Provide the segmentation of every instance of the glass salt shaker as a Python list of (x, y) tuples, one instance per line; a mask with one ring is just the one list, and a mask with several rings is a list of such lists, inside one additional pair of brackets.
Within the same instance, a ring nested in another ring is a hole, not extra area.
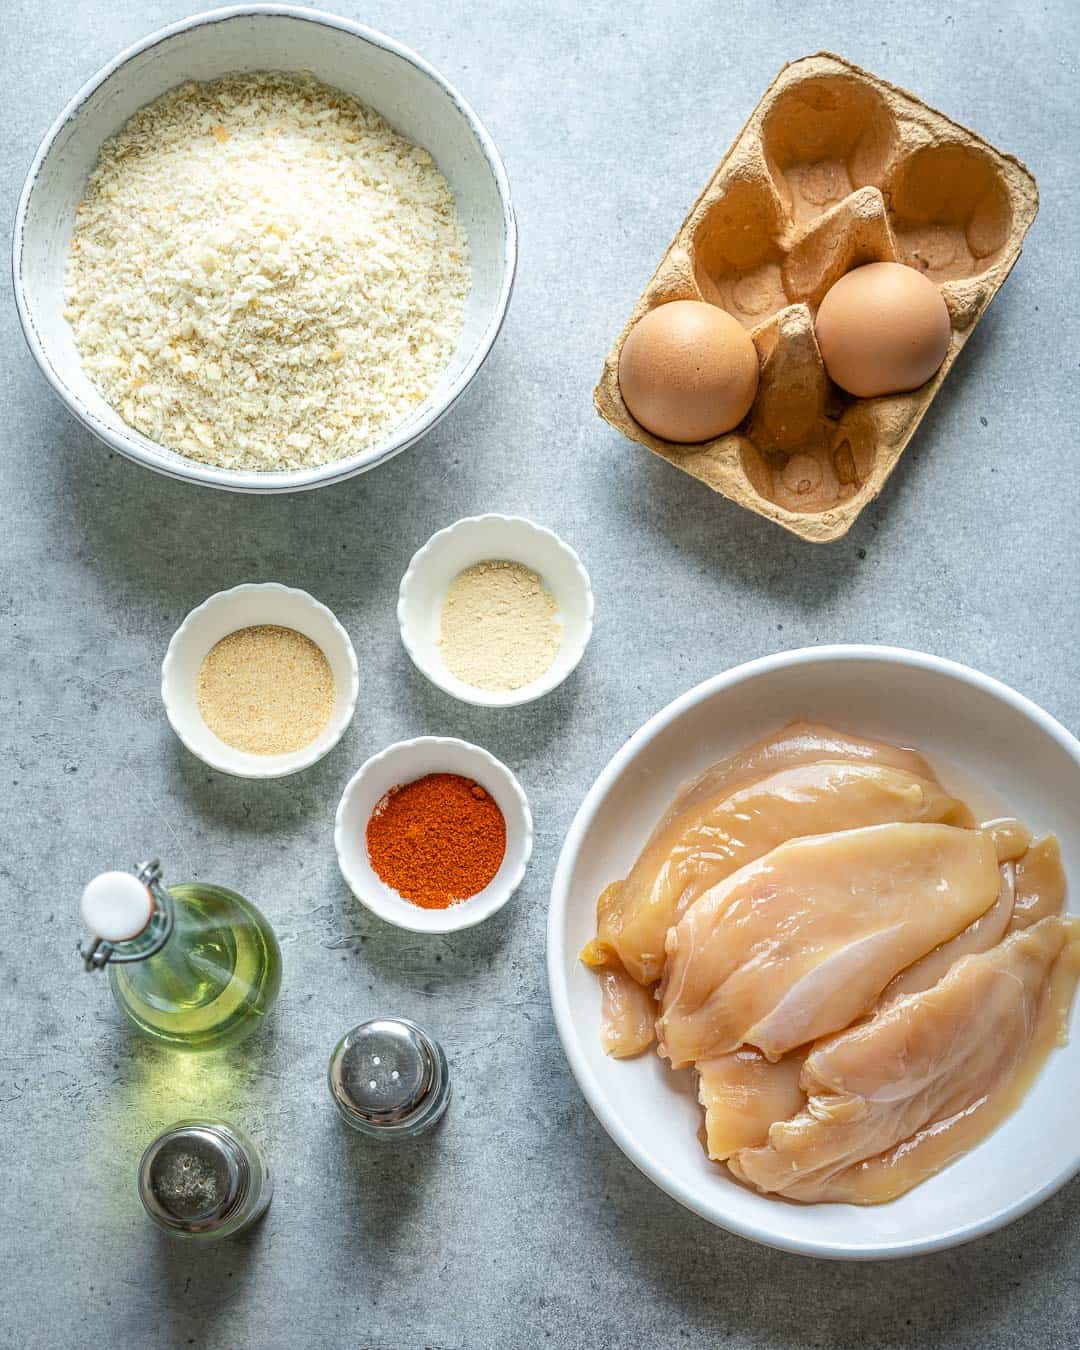
[(328, 1079), (330, 1091), (343, 1121), (358, 1132), (381, 1139), (413, 1138), (434, 1126), (445, 1113), (452, 1092), (446, 1057), (441, 1047), (412, 1021), (402, 1018), (374, 1018), (361, 1023), (344, 1035), (330, 1057)]
[(139, 1196), (148, 1215), (159, 1228), (178, 1237), (209, 1240), (231, 1236), (253, 1225), (265, 1213), (271, 1201), (273, 1188), (269, 1169), (258, 1145), (240, 1128), (218, 1119), (180, 1120), (156, 1138), (143, 1153), (138, 1172)]

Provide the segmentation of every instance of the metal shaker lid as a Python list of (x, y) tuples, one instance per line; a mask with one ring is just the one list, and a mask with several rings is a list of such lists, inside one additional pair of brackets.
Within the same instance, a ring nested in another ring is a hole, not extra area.
[(441, 1050), (417, 1025), (406, 1019), (379, 1018), (360, 1023), (345, 1035), (332, 1053), (329, 1071), (330, 1090), (346, 1122), (367, 1132), (408, 1133), (438, 1118), (445, 1106), (448, 1084), (445, 1059)]
[(147, 1212), (162, 1226), (177, 1232), (198, 1233), (210, 1232), (226, 1223), (244, 1203), (250, 1183), (250, 1168), (244, 1152), (228, 1134), (208, 1124), (188, 1124), (176, 1125), (153, 1141), (143, 1155), (139, 1170), (139, 1193)]

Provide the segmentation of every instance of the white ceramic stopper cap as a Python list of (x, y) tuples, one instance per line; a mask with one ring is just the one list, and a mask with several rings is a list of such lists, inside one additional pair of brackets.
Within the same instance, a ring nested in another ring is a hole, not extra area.
[(155, 905), (148, 889), (133, 873), (118, 870), (103, 873), (94, 878), (84, 889), (81, 900), (81, 912), (84, 923), (93, 935), (111, 942), (127, 941), (141, 933), (149, 921)]

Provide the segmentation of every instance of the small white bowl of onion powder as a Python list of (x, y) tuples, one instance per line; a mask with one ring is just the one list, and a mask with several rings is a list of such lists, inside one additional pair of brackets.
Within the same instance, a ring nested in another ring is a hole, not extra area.
[(332, 612), (307, 592), (275, 583), (241, 585), (214, 595), (190, 613), (171, 640), (162, 667), (162, 697), (168, 720), (182, 743), (207, 765), (222, 772), (245, 778), (277, 778), (310, 767), (335, 747), (353, 717), (359, 692), (358, 666), (352, 642)]
[(490, 707), (514, 706), (536, 700), (560, 685), (579, 664), (592, 632), (594, 601), (590, 579), (576, 552), (552, 531), (525, 518), (491, 514), (463, 519), (435, 534), (414, 556), (399, 586), (398, 619), (403, 643), (414, 664), (432, 683), (463, 702)]

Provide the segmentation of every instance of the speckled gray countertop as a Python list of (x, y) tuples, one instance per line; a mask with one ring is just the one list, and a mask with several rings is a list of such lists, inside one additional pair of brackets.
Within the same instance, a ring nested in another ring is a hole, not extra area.
[[(1077, 448), (1077, 11), (1073, 1), (989, 3), (617, 3), (342, 2), (336, 7), (416, 47), (467, 94), (504, 152), (521, 225), (521, 268), (509, 320), (492, 357), (458, 408), (425, 443), (372, 474), (309, 496), (255, 500), (183, 487), (106, 453), (56, 402), (25, 350), (8, 294), (0, 311), (0, 486), (2, 945), (0, 1344), (6, 1347), (378, 1347), (627, 1346), (1039, 1348), (1075, 1346), (1080, 1336), (1080, 1186), (1075, 1183), (1013, 1227), (956, 1252), (895, 1264), (834, 1266), (760, 1249), (690, 1216), (638, 1174), (591, 1117), (562, 1058), (549, 1010), (543, 966), (545, 902), (560, 842), (587, 785), (629, 733), (676, 694), (722, 668), (775, 649), (846, 639), (911, 645), (956, 658), (1004, 679), (1080, 729)], [(1043, 207), (1015, 271), (966, 348), (884, 493), (840, 544), (814, 549), (730, 504), (605, 428), (589, 401), (603, 354), (682, 216), (763, 89), (784, 60), (824, 47), (839, 51), (918, 94), (1026, 161), (1040, 179)], [(371, 751), (420, 732), (453, 734), (483, 743), (517, 771), (534, 805), (538, 844), (525, 885), (510, 906), (481, 929), (426, 941), (387, 928), (354, 903), (338, 875), (331, 844), (332, 813), (344, 781)], [(279, 784), (242, 783), (203, 769), (172, 737), (157, 699), (158, 662), (187, 610), (220, 587), (264, 578), (306, 587), (334, 608), (355, 639), (364, 678), (360, 711), (341, 745), (311, 772)], [(128, 1037), (102, 981), (82, 974), (73, 955), (78, 889), (91, 873), (159, 851), (170, 877), (220, 880), (259, 901), (282, 936), (287, 979), (273, 1029), (225, 1067), (167, 1055)], [(407, 558), (437, 528), (461, 515), (487, 509), (526, 513), (560, 530), (584, 556), (598, 593), (598, 626), (584, 665), (553, 697), (518, 711), (470, 710), (435, 691), (411, 666), (398, 640), (393, 600)], [(32, 151), (65, 99), (120, 48), (198, 6), (178, 0), (6, 1), (0, 23), (5, 109), (0, 186), (8, 226)], [(267, 1221), (248, 1239), (197, 1251), (160, 1238), (141, 1214), (132, 1181), (137, 1154), (159, 1125), (205, 1108), (236, 1117), (267, 1146), (278, 1187)], [(322, 1083), (327, 1054), (339, 1033), (371, 1011), (414, 1014), (446, 1043), (457, 1095), (443, 1129), (416, 1146), (381, 1148), (345, 1135)]]

